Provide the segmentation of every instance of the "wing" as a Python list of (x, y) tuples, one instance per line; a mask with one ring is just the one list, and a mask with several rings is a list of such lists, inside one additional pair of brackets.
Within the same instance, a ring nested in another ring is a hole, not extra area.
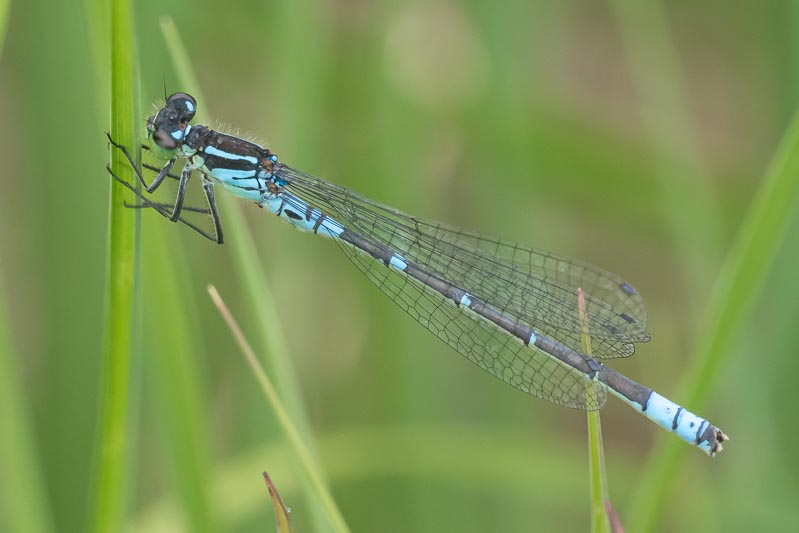
[(479, 367), (514, 387), (520, 390), (559, 405), (586, 410), (595, 410), (603, 407), (608, 391), (603, 383), (587, 379), (586, 375), (563, 363), (531, 345), (526, 346), (519, 340), (472, 312), (456, 306), (454, 302), (417, 280), (382, 264), (331, 234), (346, 255), (375, 285), (412, 317), (451, 347)]
[(646, 329), (646, 312), (642, 298), (632, 286), (616, 275), (589, 264), (552, 253), (476, 234), (437, 222), (419, 219), (373, 201), (348, 190), (286, 166), (280, 166), (276, 173), (287, 182), (286, 189), (354, 231), (359, 232), (387, 246), (405, 258), (424, 266), (433, 273), (471, 293), (506, 314), (578, 351), (582, 351), (581, 326), (578, 316), (576, 290), (581, 287), (586, 295), (588, 323), (595, 357), (608, 358), (625, 357), (634, 353), (634, 343), (648, 341), (650, 337)]

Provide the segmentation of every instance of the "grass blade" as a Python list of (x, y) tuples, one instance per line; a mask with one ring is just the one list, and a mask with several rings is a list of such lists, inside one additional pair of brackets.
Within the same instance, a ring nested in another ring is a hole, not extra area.
[[(706, 334), (701, 338), (685, 383), (677, 397), (687, 405), (700, 409), (708, 405), (719, 368), (731, 354), (730, 349), (771, 266), (782, 242), (799, 199), (799, 112), (794, 117), (767, 171), (761, 186), (728, 254), (722, 271), (715, 286), (702, 331)], [(675, 439), (664, 438), (649, 462), (642, 478), (641, 487), (635, 492), (630, 521), (632, 531), (650, 531), (658, 523), (667, 507), (663, 505), (684, 457), (686, 448)]]
[(266, 471), (264, 471), (263, 475), (274, 508), (276, 520), (276, 529), (277, 533), (291, 533), (289, 510), (285, 505), (277, 489)]
[[(129, 480), (128, 472), (129, 444), (132, 440), (129, 432), (134, 304), (134, 289), (136, 265), (136, 234), (139, 215), (132, 215), (124, 206), (126, 191), (119, 185), (112, 182), (109, 219), (107, 281), (104, 324), (104, 356), (100, 397), (99, 440), (96, 450), (92, 508), (90, 518), (92, 530), (98, 533), (122, 530)], [(132, 8), (130, 0), (116, 0), (111, 7), (111, 131), (116, 140), (130, 147), (139, 147), (138, 70), (136, 63)], [(114, 150), (111, 161), (112, 170), (124, 179), (135, 180), (130, 168), (119, 152)]]
[(265, 396), (277, 417), (279, 422), (311, 485), (316, 492), (319, 499), (323, 504), (328, 521), (335, 531), (348, 533), (349, 529), (328, 490), (325, 482), (318, 469), (314, 460), (304, 442), (302, 437), (279, 398), (276, 390), (251, 347), (218, 293), (214, 286), (209, 286), (208, 290), (211, 297), (228, 326), (257, 379)]
[[(607, 484), (607, 476), (606, 472), (599, 410), (587, 411), (589, 450), (589, 458), (591, 505), (591, 532), (610, 532), (610, 525), (606, 511), (606, 507), (610, 501)], [(585, 297), (583, 290), (579, 287), (577, 291), (579, 316), (582, 332), (582, 344), (584, 353), (590, 356), (592, 352), (590, 335), (587, 321)], [(587, 386), (588, 394), (592, 394), (592, 388)]]

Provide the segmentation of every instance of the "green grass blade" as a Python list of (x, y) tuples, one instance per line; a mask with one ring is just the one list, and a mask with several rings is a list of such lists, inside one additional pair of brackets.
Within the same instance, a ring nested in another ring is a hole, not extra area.
[[(599, 410), (587, 411), (589, 451), (589, 464), (591, 507), (591, 531), (596, 533), (603, 532), (610, 532), (610, 525), (606, 511), (606, 503), (610, 502), (608, 490)], [(590, 356), (592, 352), (590, 335), (586, 315), (586, 304), (583, 290), (578, 288), (577, 294), (578, 300), (578, 311), (582, 332), (582, 344), (584, 353)], [(587, 390), (589, 395), (592, 394), (593, 389), (589, 386)]]
[(277, 533), (290, 533), (291, 531), (289, 511), (285, 505), (279, 492), (266, 471), (264, 471), (263, 475), (273, 507), (275, 513), (276, 525), (276, 529)]
[(0, 478), (0, 529), (34, 533), (47, 533), (55, 531), (38, 460), (27, 407), (20, 380), (21, 374), (17, 366), (11, 337), (3, 288), (0, 283), (0, 470), (3, 474)]
[(280, 400), (277, 392), (248, 342), (216, 290), (212, 285), (208, 289), (211, 297), (228, 326), (257, 379), (265, 396), (277, 417), (281, 427), (287, 438), (318, 498), (322, 503), (329, 522), (335, 531), (342, 532), (350, 531), (327, 488), (325, 480), (321, 475), (314, 459), (305, 444), (303, 438)]
[[(799, 112), (794, 117), (767, 171), (761, 186), (729, 252), (709, 305), (704, 328), (699, 329), (706, 334), (701, 338), (684, 386), (676, 397), (693, 409), (702, 409), (709, 404), (716, 377), (721, 366), (731, 354), (730, 349), (773, 262), (796, 208), (799, 197)], [(663, 504), (688, 449), (676, 439), (664, 437), (646, 468), (641, 485), (632, 503), (630, 523), (631, 531), (651, 531), (658, 522), (667, 508)]]
[[(257, 247), (251, 232), (242, 215), (240, 203), (229, 195), (223, 194), (217, 196), (225, 219), (226, 239), (233, 252), (234, 262), (252, 313), (257, 323), (270, 326), (259, 329), (260, 345), (265, 347), (271, 369), (274, 374), (276, 387), (294, 424), (298, 429), (314, 460), (318, 462), (312, 435), (300, 389), (281, 324), (281, 318), (272, 299), (270, 285), (257, 253)], [(171, 18), (163, 17), (160, 22), (168, 48), (184, 91), (193, 94), (203, 105), (198, 111), (199, 118), (208, 113), (204, 98), (185, 47)], [(324, 529), (325, 521), (321, 519), (322, 505), (316, 498), (316, 492), (307, 487), (307, 493), (317, 529)]]
[[(99, 440), (96, 450), (92, 506), (90, 520), (92, 530), (98, 533), (121, 530), (124, 522), (127, 493), (130, 481), (128, 473), (130, 409), (134, 303), (134, 288), (136, 265), (136, 231), (138, 217), (124, 207), (126, 192), (120, 185), (113, 183), (111, 189), (109, 221), (107, 279), (104, 325), (104, 356), (100, 394)], [(140, 119), (132, 7), (130, 0), (116, 0), (111, 7), (111, 132), (117, 141), (131, 147), (139, 147)], [(128, 164), (116, 149), (112, 154), (112, 170), (124, 179), (135, 182)]]
[(605, 502), (610, 502), (608, 491), (602, 439), (601, 420), (599, 410), (587, 412), (589, 451), (589, 458), (591, 505), (591, 532), (610, 532), (610, 526), (606, 510)]

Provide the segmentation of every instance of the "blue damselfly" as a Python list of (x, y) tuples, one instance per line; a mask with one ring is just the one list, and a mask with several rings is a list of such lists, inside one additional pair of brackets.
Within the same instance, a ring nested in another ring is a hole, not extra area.
[[(109, 141), (126, 155), (146, 193), (111, 173), (112, 177), (133, 192), (141, 202), (171, 220), (183, 222), (208, 239), (223, 243), (222, 227), (214, 197), (214, 185), (259, 205), (298, 229), (333, 239), (352, 262), (377, 286), (412, 317), (473, 363), (518, 389), (563, 406), (589, 410), (601, 408), (609, 391), (649, 419), (712, 456), (721, 451), (727, 436), (709, 422), (605, 365), (599, 360), (631, 356), (635, 343), (649, 341), (644, 303), (638, 292), (620, 277), (583, 262), (411, 216), (283, 164), (273, 152), (247, 140), (190, 123), (196, 111), (196, 99), (182, 92), (169, 96), (161, 109), (148, 120), (149, 150), (168, 162), (160, 167), (144, 165), (157, 175), (149, 185), (125, 146)], [(188, 183), (194, 171), (199, 171), (207, 208), (183, 206)], [(583, 326), (577, 314), (577, 288), (585, 292), (587, 323), (594, 349), (591, 357), (582, 352)], [(179, 182), (174, 204), (157, 203), (149, 197), (168, 177)], [(209, 216), (213, 224), (206, 230), (185, 216), (191, 212)], [(187, 160), (179, 176), (170, 172), (179, 158)]]

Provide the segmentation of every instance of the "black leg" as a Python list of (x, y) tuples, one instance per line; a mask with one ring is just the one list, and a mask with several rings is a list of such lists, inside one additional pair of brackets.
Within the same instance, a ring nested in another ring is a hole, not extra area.
[[(166, 218), (172, 218), (167, 205), (166, 206), (152, 202), (139, 191), (129, 183), (118, 176), (113, 172), (110, 165), (106, 165), (107, 170), (113, 179), (122, 185), (134, 194), (142, 203), (142, 207), (147, 207), (151, 208)], [(210, 234), (184, 218), (178, 217), (177, 221), (182, 223), (212, 242), (218, 242), (218, 238)]]
[[(144, 163), (142, 167), (146, 169), (156, 173), (160, 172), (163, 168), (152, 165)], [(167, 173), (166, 176), (174, 180), (180, 180), (180, 176), (171, 173)]]
[(203, 187), (205, 194), (211, 213), (214, 224), (218, 244), (223, 244), (224, 240), (221, 222), (215, 201), (214, 192), (214, 185), (209, 181), (203, 178)]
[[(185, 196), (186, 186), (193, 170), (187, 163), (183, 170), (179, 184), (178, 191), (173, 210), (169, 220), (175, 222), (180, 218), (180, 214)], [(164, 180), (163, 176), (160, 180)]]
[(169, 172), (176, 161), (178, 156), (176, 155), (171, 158), (159, 172), (153, 181), (149, 186), (144, 182), (142, 182), (146, 189), (148, 193), (153, 193), (162, 183), (169, 173)]
[[(131, 204), (125, 203), (125, 207), (131, 209), (144, 209), (156, 207), (160, 208), (165, 211), (170, 213), (174, 206), (174, 204), (149, 201), (149, 204)], [(212, 216), (210, 209), (190, 206), (184, 206), (181, 209), (181, 213), (191, 212), (192, 213), (197, 213), (209, 216)]]
[[(126, 158), (140, 183), (144, 186), (147, 192), (151, 193), (155, 191), (169, 174), (169, 172), (177, 159), (177, 155), (170, 159), (163, 168), (160, 169), (158, 174), (151, 184), (148, 185), (143, 176), (139, 168), (135, 163), (127, 148), (123, 145), (116, 142), (111, 136), (110, 132), (105, 132), (109, 141), (115, 148), (119, 149)], [(147, 168), (153, 169), (151, 166), (147, 165)], [(149, 150), (149, 147), (145, 149)]]

